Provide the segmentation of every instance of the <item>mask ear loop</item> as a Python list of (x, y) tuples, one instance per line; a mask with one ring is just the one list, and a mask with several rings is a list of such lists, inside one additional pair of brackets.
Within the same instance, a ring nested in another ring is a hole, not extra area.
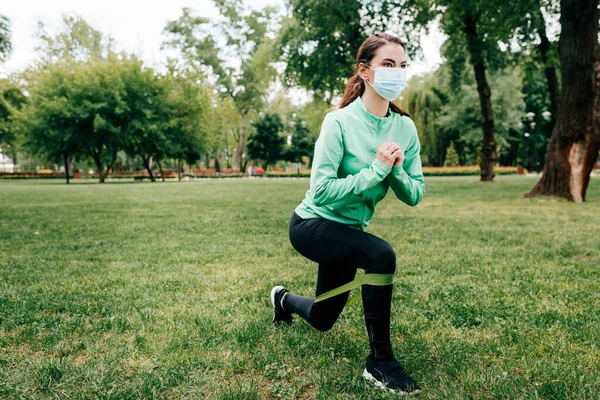
[[(365, 63), (361, 63), (364, 65), (368, 68), (374, 70), (375, 72), (375, 69), (371, 67), (367, 64)], [(366, 82), (367, 80), (367, 84), (368, 82), (370, 86), (373, 87), (373, 85), (367, 78)]]

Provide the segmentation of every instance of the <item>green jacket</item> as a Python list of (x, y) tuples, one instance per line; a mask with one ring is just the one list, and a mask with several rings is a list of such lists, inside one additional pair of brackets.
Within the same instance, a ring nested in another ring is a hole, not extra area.
[[(425, 190), (424, 180), (421, 168), (420, 145), (415, 125), (410, 118), (396, 113), (390, 110), (387, 117), (378, 117), (369, 113), (360, 96), (348, 106), (329, 113), (325, 116), (315, 148), (310, 179), (310, 186), (303, 201), (296, 207), (295, 212), (304, 219), (319, 217), (339, 222), (360, 230), (364, 231), (373, 216), (377, 203), (385, 197), (390, 186), (397, 198), (408, 205), (415, 206), (421, 201)], [(404, 150), (405, 160), (402, 165), (391, 168), (376, 158), (377, 149), (386, 139), (395, 142)]]

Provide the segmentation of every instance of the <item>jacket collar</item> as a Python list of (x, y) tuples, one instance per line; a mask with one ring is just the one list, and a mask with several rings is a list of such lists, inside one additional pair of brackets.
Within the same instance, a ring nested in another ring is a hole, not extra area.
[(380, 129), (384, 127), (391, 122), (394, 112), (388, 107), (388, 113), (387, 117), (379, 117), (374, 115), (368, 111), (362, 99), (359, 95), (350, 105), (361, 118), (371, 127), (375, 129)]

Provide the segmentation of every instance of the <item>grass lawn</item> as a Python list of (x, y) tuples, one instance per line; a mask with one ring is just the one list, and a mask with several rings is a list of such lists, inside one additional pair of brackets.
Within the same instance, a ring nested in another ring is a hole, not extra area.
[[(288, 219), (308, 188), (308, 179), (224, 180), (176, 183), (77, 183), (17, 181), (0, 182), (0, 398), (65, 399), (98, 398), (106, 399), (169, 398), (206, 399), (382, 399), (395, 397), (367, 384), (360, 375), (369, 349), (361, 303), (348, 307), (330, 332), (318, 332), (296, 316), (292, 327), (273, 328), (269, 289), (279, 283), (302, 295), (314, 295), (317, 266), (297, 253), (288, 241)], [(593, 178), (584, 205), (553, 199), (519, 199), (537, 180), (531, 177), (499, 176), (494, 184), (478, 184), (477, 177), (427, 178), (425, 200), (414, 209), (397, 201), (391, 191), (379, 207), (367, 231), (386, 239), (396, 251), (398, 261), (392, 310), (392, 342), (397, 358), (424, 388), (420, 399), (599, 399), (600, 391), (600, 178)]]

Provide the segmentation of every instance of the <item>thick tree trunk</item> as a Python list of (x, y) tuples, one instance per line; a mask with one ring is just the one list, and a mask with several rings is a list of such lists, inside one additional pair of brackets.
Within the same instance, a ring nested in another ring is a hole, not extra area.
[(148, 172), (151, 180), (151, 182), (155, 182), (155, 178), (152, 173), (151, 164), (151, 157), (149, 156), (147, 157), (143, 155), (141, 155), (144, 165)]
[(548, 146), (543, 176), (530, 192), (526, 193), (522, 197), (556, 196), (577, 202), (584, 202), (592, 168), (597, 158), (600, 145), (600, 131), (598, 127), (598, 113), (600, 90), (599, 74), (600, 50), (598, 42), (598, 29), (597, 0), (561, 0), (561, 36), (559, 42), (559, 50), (561, 65), (561, 95), (556, 124)]
[(208, 151), (205, 156), (205, 169), (209, 169), (210, 161), (210, 155)]
[(550, 47), (550, 43), (547, 37), (545, 22), (541, 9), (538, 18), (539, 27), (538, 28), (538, 33), (540, 37), (540, 42), (539, 47), (542, 60), (544, 67), (544, 72), (547, 80), (551, 105), (551, 127), (553, 131), (555, 125), (558, 111), (559, 93), (558, 79), (555, 68), (549, 63), (548, 54)]
[(474, 69), (482, 114), (482, 122), (483, 138), (481, 145), (480, 182), (492, 182), (494, 177), (494, 167), (496, 160), (496, 144), (494, 134), (495, 129), (494, 124), (491, 100), (491, 91), (487, 81), (485, 65), (482, 49), (483, 43), (477, 32), (477, 17), (466, 12), (464, 23), (470, 61)]
[(178, 181), (181, 181), (181, 177), (182, 163), (181, 159), (178, 159), (177, 162), (178, 179)]
[(63, 154), (64, 157), (63, 157), (65, 169), (66, 183), (69, 184), (69, 160), (68, 153), (66, 152), (64, 153)]

